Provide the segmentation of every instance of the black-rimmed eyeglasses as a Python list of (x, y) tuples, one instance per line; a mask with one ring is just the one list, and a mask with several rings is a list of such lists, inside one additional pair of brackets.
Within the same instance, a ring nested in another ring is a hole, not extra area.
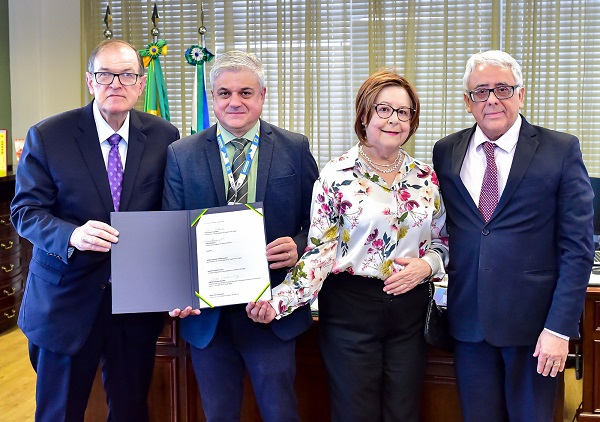
[(391, 117), (394, 112), (396, 112), (397, 116), (400, 121), (409, 121), (413, 116), (416, 110), (408, 107), (401, 107), (396, 109), (386, 104), (376, 104), (372, 107), (374, 107), (377, 114), (380, 118), (387, 119)]
[(94, 77), (97, 83), (101, 85), (109, 85), (113, 82), (115, 77), (117, 77), (122, 86), (131, 86), (137, 84), (138, 77), (143, 76), (133, 73), (125, 73), (117, 74), (109, 72), (95, 72)]
[(520, 87), (520, 85), (508, 86), (510, 85), (501, 85), (493, 88), (477, 88), (473, 90), (468, 91), (470, 99), (474, 102), (483, 102), (487, 101), (489, 97), (492, 91), (498, 100), (504, 100), (513, 97), (516, 88)]

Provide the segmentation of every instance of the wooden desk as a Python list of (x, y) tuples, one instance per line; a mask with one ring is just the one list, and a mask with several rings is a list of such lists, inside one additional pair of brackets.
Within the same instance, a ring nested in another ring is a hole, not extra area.
[[(205, 420), (188, 350), (186, 345), (178, 335), (178, 320), (169, 318), (158, 342), (153, 380), (148, 400), (151, 420), (158, 422), (188, 422)], [(298, 338), (297, 347), (297, 365), (296, 390), (301, 420), (313, 422), (328, 422), (330, 418), (330, 409), (327, 377), (318, 346), (318, 321), (309, 330)], [(427, 359), (426, 376), (421, 407), (422, 422), (460, 422), (462, 418), (460, 410), (452, 355), (430, 348)], [(99, 374), (95, 381), (85, 418), (87, 422), (106, 421), (105, 398)], [(247, 422), (261, 421), (250, 383), (247, 376), (244, 382), (245, 391), (242, 412), (242, 421)], [(564, 382), (561, 381), (555, 414), (554, 422), (563, 422), (564, 394)]]
[(578, 422), (595, 421), (600, 421), (600, 287), (589, 287), (587, 291), (583, 316), (582, 343), (583, 341), (583, 397), (582, 406), (578, 418)]
[(11, 172), (9, 175), (0, 177), (0, 332), (8, 329), (16, 324), (28, 272), (28, 267), (31, 257), (32, 245), (26, 240), (19, 237), (10, 220), (10, 204), (15, 192), (15, 175)]

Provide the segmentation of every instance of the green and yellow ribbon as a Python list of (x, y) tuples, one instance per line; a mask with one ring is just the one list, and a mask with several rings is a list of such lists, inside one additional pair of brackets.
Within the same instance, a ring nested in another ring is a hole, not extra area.
[(167, 54), (168, 50), (167, 45), (165, 40), (157, 40), (159, 41), (148, 44), (147, 48), (139, 51), (143, 61), (144, 67), (148, 68), (144, 106), (144, 111), (164, 118), (170, 122), (170, 114), (168, 102), (166, 86), (160, 63), (159, 56)]

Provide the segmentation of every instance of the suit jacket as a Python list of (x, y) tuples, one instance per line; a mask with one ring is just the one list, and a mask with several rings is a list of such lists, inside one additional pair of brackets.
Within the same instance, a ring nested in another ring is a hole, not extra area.
[(434, 145), (433, 161), (446, 207), (450, 254), (448, 272), (449, 281), (448, 308), (451, 334), (459, 340), (473, 342), (484, 340), (498, 347), (534, 345), (544, 327), (568, 337), (579, 337), (578, 327), (593, 260), (593, 195), (577, 137), (531, 125), (523, 118), (514, 158), (504, 191), (492, 216), (486, 225), (460, 177), (460, 170), (475, 127), (444, 137)]
[[(292, 237), (298, 248), (298, 256), (301, 256), (306, 246), (308, 229), (310, 222), (310, 207), (313, 185), (318, 176), (318, 168), (310, 151), (308, 139), (303, 135), (286, 131), (261, 120), (256, 191), (256, 201), (263, 201), (267, 243), (284, 236)], [(164, 210), (184, 210), (223, 206), (227, 205), (225, 185), (216, 133), (216, 124), (210, 128), (175, 142), (168, 148), (163, 205)], [(180, 321), (182, 337), (195, 347), (202, 348), (207, 346), (213, 338), (221, 309), (203, 309), (201, 316), (190, 316)], [(270, 324), (276, 335), (285, 340), (292, 339), (308, 328), (312, 322), (310, 310), (307, 306), (288, 317)], [(283, 282), (287, 269), (270, 270), (271, 285), (275, 286)]]
[[(29, 240), (34, 247), (18, 324), (30, 341), (39, 346), (57, 353), (72, 355), (78, 351), (89, 336), (110, 275), (110, 253), (75, 250), (71, 258), (67, 257), (68, 242), (74, 229), (90, 220), (97, 220), (110, 224), (110, 212), (114, 211), (107, 174), (96, 129), (91, 101), (87, 106), (51, 117), (33, 126), (29, 130), (16, 175), (16, 193), (11, 205), (11, 219), (19, 234)], [(122, 188), (120, 211), (160, 210), (167, 145), (179, 138), (179, 130), (165, 120), (145, 113), (131, 110), (128, 149)], [(141, 325), (144, 315), (139, 315)]]

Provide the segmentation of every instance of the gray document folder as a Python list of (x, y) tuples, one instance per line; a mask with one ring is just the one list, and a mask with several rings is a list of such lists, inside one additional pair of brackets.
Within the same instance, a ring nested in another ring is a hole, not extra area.
[[(169, 311), (178, 308), (182, 309), (189, 305), (196, 309), (200, 308), (200, 300), (195, 294), (198, 284), (198, 266), (196, 246), (196, 232), (192, 226), (193, 222), (202, 214), (207, 214), (245, 209), (245, 205), (233, 205), (224, 207), (194, 210), (171, 211), (117, 212), (111, 213), (111, 225), (119, 231), (119, 242), (113, 245), (111, 254), (112, 310), (113, 314), (128, 313)], [(262, 208), (262, 203), (255, 203), (255, 208)]]

